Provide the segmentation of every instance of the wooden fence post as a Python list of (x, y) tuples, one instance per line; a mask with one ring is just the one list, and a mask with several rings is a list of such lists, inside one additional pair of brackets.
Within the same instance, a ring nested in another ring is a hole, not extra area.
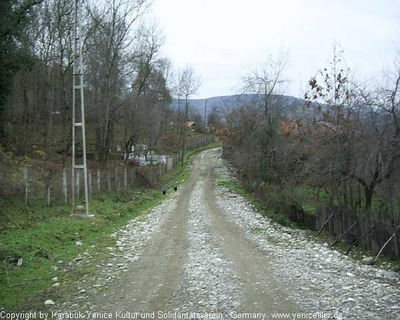
[(127, 172), (127, 168), (125, 165), (124, 170), (124, 188), (127, 189), (128, 185), (128, 177)]
[(109, 170), (107, 173), (108, 187), (108, 191), (111, 192), (111, 178)]
[(80, 187), (80, 171), (77, 171), (76, 174), (76, 199), (79, 199)]
[(116, 167), (115, 170), (115, 182), (116, 190), (119, 190), (120, 185), (119, 184), (120, 182), (118, 178), (118, 167)]
[(63, 193), (64, 197), (64, 203), (67, 204), (68, 202), (68, 193), (67, 176), (67, 172), (66, 168), (64, 168), (62, 174)]
[(88, 173), (88, 178), (89, 182), (88, 180), (89, 186), (89, 195), (92, 196), (92, 174), (90, 170)]
[(329, 246), (332, 247), (340, 241), (354, 226), (358, 224), (358, 220), (356, 220), (351, 226), (336, 239), (336, 240)]
[(49, 171), (46, 183), (46, 204), (47, 206), (51, 206), (51, 171)]
[(29, 186), (28, 173), (28, 169), (26, 166), (23, 171), (24, 176), (25, 192), (25, 205), (28, 205), (29, 203)]
[(332, 213), (325, 222), (324, 222), (317, 235), (320, 235), (322, 232), (324, 228), (328, 223), (334, 215), (335, 213), (335, 211), (332, 212)]
[(378, 253), (374, 259), (374, 264), (376, 263), (379, 257), (384, 249), (388, 244), (396, 235), (396, 234), (400, 229), (400, 225), (398, 225), (395, 230), (393, 234), (391, 236), (384, 244), (380, 249)]
[(97, 171), (97, 190), (100, 194), (101, 188), (101, 173), (99, 168)]

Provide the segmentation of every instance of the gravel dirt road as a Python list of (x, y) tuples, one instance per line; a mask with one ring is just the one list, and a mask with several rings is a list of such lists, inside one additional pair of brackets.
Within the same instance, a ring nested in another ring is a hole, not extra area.
[[(54, 309), (60, 314), (80, 310), (85, 318), (104, 317), (118, 319), (203, 319), (209, 317), (220, 319), (271, 319), (275, 318), (304, 319), (400, 319), (400, 285), (398, 275), (375, 267), (365, 266), (311, 239), (307, 231), (287, 229), (275, 224), (258, 214), (245, 199), (225, 188), (216, 186), (216, 179), (232, 179), (221, 156), (221, 149), (212, 149), (194, 156), (190, 179), (175, 192), (169, 189), (166, 200), (148, 214), (133, 220), (112, 236), (116, 238), (116, 247), (110, 247), (110, 259), (103, 264), (96, 266), (98, 270), (96, 277), (82, 280), (77, 286), (77, 295)], [(90, 254), (78, 263), (90, 263)]]

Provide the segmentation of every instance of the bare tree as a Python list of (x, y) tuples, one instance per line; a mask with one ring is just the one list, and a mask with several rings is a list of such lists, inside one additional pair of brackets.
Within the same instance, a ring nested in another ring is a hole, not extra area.
[(369, 124), (364, 131), (365, 135), (363, 141), (365, 143), (363, 161), (361, 161), (358, 170), (351, 174), (351, 177), (361, 184), (364, 189), (365, 197), (365, 208), (371, 209), (372, 200), (376, 187), (383, 184), (390, 184), (383, 194), (387, 204), (393, 202), (387, 197), (393, 194), (394, 186), (392, 182), (398, 168), (397, 163), (400, 156), (400, 125), (399, 121), (400, 111), (400, 65), (398, 60), (394, 65), (394, 70), (384, 74), (382, 85), (377, 88), (374, 93), (368, 95), (364, 94), (363, 95), (365, 105), (369, 107), (370, 111), (365, 121)]
[(276, 58), (271, 55), (263, 62), (258, 65), (255, 69), (250, 69), (248, 73), (242, 77), (242, 93), (250, 93), (258, 95), (262, 99), (256, 99), (262, 102), (262, 106), (264, 110), (265, 117), (268, 118), (270, 114), (271, 108), (276, 95), (280, 93), (283, 85), (288, 81), (284, 79), (284, 73), (287, 66), (288, 57), (288, 53), (281, 52)]
[(399, 113), (399, 98), (398, 93), (400, 74), (398, 70), (385, 76), (384, 85), (372, 90), (362, 89), (349, 79), (349, 72), (343, 67), (342, 60), (343, 51), (335, 46), (331, 67), (319, 72), (315, 77), (311, 78), (309, 84), (311, 89), (305, 97), (311, 102), (315, 112), (313, 121), (308, 128), (307, 138), (314, 147), (309, 157), (308, 172), (315, 172), (309, 178), (323, 183), (326, 189), (330, 189), (332, 195), (335, 193), (345, 205), (350, 205), (355, 208), (361, 202), (359, 192), (360, 188), (364, 195), (364, 208), (370, 210), (377, 186), (390, 179), (396, 167), (395, 163), (400, 156), (400, 133), (397, 121)]
[(102, 8), (94, 7), (90, 9), (90, 14), (93, 22), (92, 33), (85, 43), (90, 53), (88, 60), (90, 85), (92, 90), (91, 95), (92, 109), (88, 112), (93, 112), (96, 119), (96, 131), (97, 149), (100, 161), (107, 161), (108, 157), (113, 145), (114, 128), (118, 117), (118, 112), (124, 105), (125, 101), (122, 97), (127, 84), (129, 82), (126, 76), (130, 74), (125, 67), (130, 66), (131, 54), (134, 50), (133, 45), (135, 38), (133, 31), (140, 19), (146, 11), (148, 7), (148, 1), (140, 1), (128, 2), (120, 0), (113, 0)]
[(128, 140), (125, 140), (127, 152), (131, 150), (132, 145), (136, 145), (140, 141), (147, 144), (149, 149), (153, 149), (158, 142), (161, 136), (166, 130), (170, 113), (171, 96), (167, 79), (170, 62), (164, 58), (153, 62), (142, 88), (140, 96), (135, 96), (130, 99), (126, 108), (127, 113), (130, 117), (129, 123), (126, 124), (130, 134)]
[[(188, 114), (189, 106), (188, 101), (191, 95), (198, 93), (196, 92), (200, 86), (200, 80), (195, 74), (194, 68), (192, 66), (188, 66), (178, 73), (178, 92), (184, 97), (185, 101), (185, 109), (183, 121), (182, 126), (182, 145), (183, 153), (184, 155), (186, 141), (187, 129)], [(182, 167), (184, 163), (182, 155)]]
[[(46, 155), (56, 152), (62, 154), (65, 162), (69, 145), (69, 115), (71, 96), (70, 86), (72, 55), (72, 29), (73, 23), (71, 17), (73, 10), (73, 5), (70, 1), (62, 0), (43, 0), (40, 5), (36, 6), (31, 15), (30, 25), (26, 33), (30, 47), (37, 57), (36, 63), (28, 70), (23, 70), (14, 78), (16, 93), (12, 98), (13, 104), (22, 108), (13, 108), (10, 122), (14, 128), (23, 124), (26, 130), (16, 130), (17, 135), (13, 136), (13, 142), (18, 149), (25, 148), (24, 152), (29, 152), (29, 145), (34, 145), (43, 149)], [(54, 136), (53, 125), (54, 121), (61, 125), (61, 134)]]
[(287, 53), (281, 53), (275, 59), (270, 55), (267, 60), (254, 70), (251, 70), (248, 75), (242, 77), (243, 88), (243, 92), (255, 94), (251, 104), (263, 111), (263, 118), (261, 114), (255, 119), (258, 119), (257, 130), (252, 132), (253, 135), (257, 133), (257, 138), (252, 139), (253, 143), (255, 149), (259, 150), (258, 161), (262, 175), (263, 181), (271, 181), (279, 179), (280, 175), (277, 172), (276, 152), (279, 145), (278, 141), (279, 139), (277, 118), (279, 111), (280, 101), (277, 96), (286, 80), (284, 78), (284, 73), (287, 63)]
[[(155, 106), (153, 102), (149, 103), (156, 95), (167, 91), (167, 79), (169, 75), (170, 64), (168, 60), (159, 57), (159, 50), (163, 43), (163, 39), (161, 33), (155, 25), (147, 27), (143, 25), (137, 30), (135, 49), (129, 61), (131, 65), (130, 72), (131, 81), (130, 85), (128, 102), (124, 108), (123, 114), (125, 119), (124, 124), (125, 147), (126, 155), (131, 149), (132, 145), (137, 144), (140, 139), (144, 138), (151, 129), (151, 125), (147, 120), (152, 120), (157, 121), (156, 118), (147, 116), (154, 111)], [(160, 101), (163, 101), (164, 95)]]

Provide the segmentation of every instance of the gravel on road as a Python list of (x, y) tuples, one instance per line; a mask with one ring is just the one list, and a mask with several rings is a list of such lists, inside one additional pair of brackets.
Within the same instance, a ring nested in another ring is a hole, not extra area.
[[(93, 312), (98, 312), (99, 317), (109, 313), (113, 319), (143, 319), (147, 318), (170, 319), (203, 319), (207, 316), (219, 319), (268, 319), (279, 318), (278, 312), (286, 313), (287, 319), (400, 319), (400, 280), (397, 273), (373, 266), (367, 266), (311, 238), (308, 231), (285, 228), (260, 215), (245, 198), (222, 186), (216, 185), (216, 180), (229, 180), (234, 179), (228, 164), (221, 158), (221, 149), (212, 149), (194, 156), (191, 177), (178, 191), (167, 196), (166, 200), (149, 213), (132, 220), (123, 228), (112, 235), (116, 244), (109, 248), (109, 254), (96, 268), (96, 275), (83, 276), (76, 286), (76, 294), (63, 303), (59, 301), (49, 308), (60, 315), (81, 310), (86, 319), (93, 318)], [(91, 265), (95, 254), (95, 248), (88, 248), (85, 254), (70, 262), (78, 266)]]

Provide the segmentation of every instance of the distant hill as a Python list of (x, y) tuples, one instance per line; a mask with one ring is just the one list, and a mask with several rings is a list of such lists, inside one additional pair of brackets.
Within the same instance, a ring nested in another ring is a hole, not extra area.
[[(207, 102), (207, 112), (210, 112), (213, 108), (222, 109), (228, 109), (235, 106), (242, 105), (252, 102), (262, 103), (263, 95), (251, 94), (240, 94), (238, 95), (222, 96), (207, 98), (209, 99), (189, 99), (189, 108), (196, 111), (202, 115), (204, 114), (206, 104)], [(275, 95), (274, 98), (281, 101), (280, 105), (283, 107), (282, 114), (288, 117), (298, 117), (301, 112), (303, 111), (303, 107), (305, 103), (305, 100), (291, 96), (279, 95)], [(180, 100), (174, 99), (171, 106), (175, 109), (181, 108), (183, 110), (185, 103), (183, 99)]]

